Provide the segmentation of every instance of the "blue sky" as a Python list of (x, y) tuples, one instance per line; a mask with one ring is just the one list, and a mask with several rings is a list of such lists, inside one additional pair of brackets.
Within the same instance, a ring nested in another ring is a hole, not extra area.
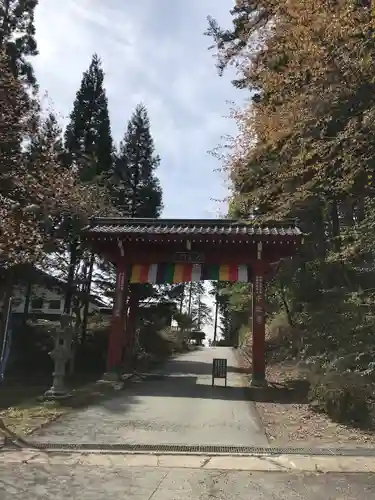
[(207, 50), (212, 41), (203, 34), (207, 26), (206, 16), (211, 15), (227, 27), (230, 23), (230, 10), (234, 0), (63, 0), (40, 0), (36, 13), (37, 40), (40, 53), (34, 64), (42, 93), (48, 91), (48, 100), (63, 122), (69, 113), (83, 73), (87, 69), (94, 51), (100, 55), (106, 75), (105, 84), (108, 96), (113, 134), (116, 141), (121, 139), (130, 116), (137, 103), (143, 102), (148, 108), (157, 151), (162, 158), (158, 173), (164, 192), (164, 217), (189, 218), (212, 218), (225, 214), (226, 204), (214, 201), (229, 196), (224, 174), (215, 171), (221, 164), (207, 152), (224, 142), (222, 136), (236, 133), (235, 124), (228, 117), (231, 107), (228, 101), (239, 101), (243, 96), (231, 85), (229, 73), (220, 78), (217, 74), (213, 52)]

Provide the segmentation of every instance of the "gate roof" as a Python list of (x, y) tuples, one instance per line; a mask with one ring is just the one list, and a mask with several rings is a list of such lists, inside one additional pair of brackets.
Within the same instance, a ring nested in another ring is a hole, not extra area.
[(125, 256), (129, 263), (146, 263), (168, 262), (182, 259), (181, 255), (177, 256), (176, 253), (189, 251), (198, 252), (199, 256), (189, 255), (182, 258), (197, 259), (202, 259), (213, 264), (228, 264), (235, 263), (244, 264), (257, 258), (257, 243), (262, 242), (263, 259), (273, 262), (296, 255), (303, 242), (303, 234), (293, 221), (274, 222), (263, 225), (257, 224), (251, 221), (244, 221), (225, 219), (150, 219), (128, 218), (101, 218), (92, 219), (87, 227), (83, 229), (82, 234), (83, 241), (97, 253), (102, 255), (112, 262), (117, 261), (121, 255)]
[(173, 238), (194, 240), (196, 238), (206, 237), (211, 241), (220, 239), (241, 240), (286, 240), (290, 242), (301, 243), (303, 236), (301, 231), (292, 221), (274, 222), (260, 225), (250, 221), (243, 221), (227, 219), (163, 219), (129, 218), (111, 218), (101, 217), (92, 219), (89, 225), (83, 230), (83, 234), (94, 239), (98, 238), (102, 235), (115, 240), (119, 238), (128, 240), (147, 241)]

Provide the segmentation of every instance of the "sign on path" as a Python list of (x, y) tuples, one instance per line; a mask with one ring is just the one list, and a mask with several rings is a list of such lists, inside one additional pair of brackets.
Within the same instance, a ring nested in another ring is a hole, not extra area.
[(215, 358), (213, 359), (212, 372), (212, 386), (214, 386), (214, 384), (215, 378), (225, 379), (225, 387), (227, 387), (227, 359), (223, 358)]

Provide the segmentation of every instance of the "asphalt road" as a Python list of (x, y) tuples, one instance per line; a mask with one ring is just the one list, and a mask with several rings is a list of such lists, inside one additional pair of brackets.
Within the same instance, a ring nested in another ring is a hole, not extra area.
[[(172, 360), (159, 372), (144, 380), (131, 383), (129, 387), (113, 399), (72, 414), (49, 426), (33, 438), (39, 441), (74, 443), (88, 443), (105, 444), (120, 443), (141, 444), (224, 445), (262, 446), (268, 444), (254, 404), (247, 400), (243, 390), (244, 379), (240, 372), (233, 350), (225, 347), (199, 349)], [(228, 358), (228, 387), (224, 387), (224, 380), (217, 380), (215, 387), (211, 386), (212, 361), (213, 357)]]
[(1, 462), (0, 467), (0, 500), (45, 500), (49, 499), (64, 500), (68, 498), (84, 500), (178, 500), (252, 500), (367, 500), (375, 497), (375, 476), (370, 474), (301, 474), (278, 472), (257, 472), (195, 469), (179, 468), (174, 469), (146, 467), (112, 468), (96, 466), (92, 467), (61, 465), (20, 464)]

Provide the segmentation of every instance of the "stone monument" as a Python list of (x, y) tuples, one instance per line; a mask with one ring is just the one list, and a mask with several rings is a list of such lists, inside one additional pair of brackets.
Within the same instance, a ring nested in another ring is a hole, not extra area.
[(60, 318), (60, 327), (55, 330), (55, 344), (53, 349), (49, 354), (54, 363), (53, 382), (51, 388), (46, 391), (44, 395), (45, 399), (61, 399), (70, 397), (70, 394), (65, 385), (66, 368), (66, 364), (72, 356), (72, 352), (71, 347), (73, 335), (72, 319), (69, 314), (63, 313)]

